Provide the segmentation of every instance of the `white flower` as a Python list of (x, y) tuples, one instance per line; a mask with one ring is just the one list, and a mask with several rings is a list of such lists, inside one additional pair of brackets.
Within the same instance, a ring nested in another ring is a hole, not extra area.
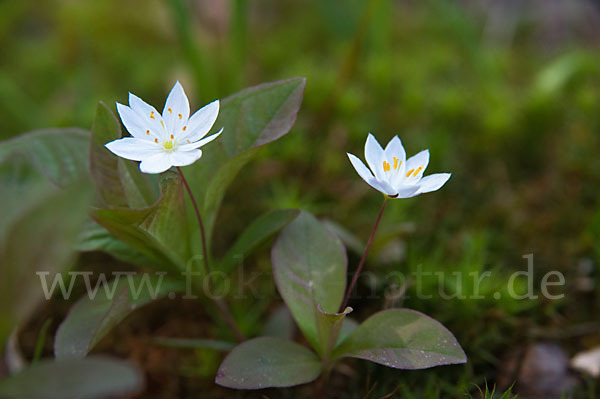
[(366, 167), (360, 159), (352, 154), (347, 154), (352, 164), (362, 179), (374, 188), (391, 198), (407, 198), (440, 189), (452, 175), (448, 173), (440, 173), (422, 177), (429, 162), (429, 151), (425, 150), (406, 160), (406, 154), (400, 139), (396, 136), (389, 142), (384, 150), (372, 134), (369, 134), (365, 146), (365, 157), (369, 168)]
[(213, 135), (205, 137), (212, 127), (218, 115), (219, 109), (219, 101), (217, 100), (203, 107), (190, 117), (190, 109), (188, 99), (180, 83), (176, 82), (167, 98), (162, 115), (156, 109), (133, 94), (129, 93), (129, 106), (117, 103), (117, 109), (123, 123), (132, 137), (127, 137), (112, 141), (105, 145), (111, 152), (123, 158), (136, 161), (141, 161), (140, 168), (141, 172), (154, 174), (163, 172), (174, 166), (184, 166), (192, 164), (202, 156), (202, 152), (199, 148), (217, 138), (221, 133), (223, 129)]

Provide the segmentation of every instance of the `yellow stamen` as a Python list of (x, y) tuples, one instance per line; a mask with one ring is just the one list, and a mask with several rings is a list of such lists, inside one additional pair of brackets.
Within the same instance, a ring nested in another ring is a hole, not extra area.
[(385, 161), (383, 161), (383, 168), (385, 172), (387, 172), (391, 170), (391, 168), (389, 162)]
[(162, 119), (160, 122), (160, 123), (163, 128), (164, 128), (164, 123)]
[(398, 159), (400, 158), (393, 157), (394, 161), (394, 165), (393, 166), (394, 170), (397, 170), (400, 166), (402, 163), (403, 162)]
[(154, 112), (155, 111), (151, 111), (150, 116), (151, 119), (155, 119)]
[(171, 113), (172, 113), (172, 109), (170, 108), (168, 108), (168, 112)]
[(155, 143), (158, 143), (158, 139), (156, 138), (154, 139)]
[(186, 139), (187, 144), (188, 143), (191, 143), (189, 139)]
[(164, 148), (168, 150), (172, 149), (173, 147), (173, 142), (169, 140), (164, 143)]
[(172, 133), (170, 136), (171, 139), (174, 139), (174, 135)]
[(414, 169), (410, 169), (406, 175), (406, 177), (411, 177), (409, 176), (413, 173)]
[(419, 172), (423, 169), (423, 166), (421, 166), (415, 170), (414, 175), (415, 176), (417, 176)]
[(181, 119), (182, 119), (182, 114), (178, 114), (178, 118)]
[(150, 135), (150, 131), (148, 130), (146, 130), (146, 134), (149, 135)]
[(183, 126), (182, 129), (184, 131), (186, 131), (187, 127), (188, 126)]

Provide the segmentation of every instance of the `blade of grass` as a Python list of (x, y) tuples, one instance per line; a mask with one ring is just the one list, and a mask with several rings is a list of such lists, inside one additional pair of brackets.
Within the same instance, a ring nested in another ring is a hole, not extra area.
[(170, 0), (169, 4), (176, 33), (185, 58), (193, 72), (196, 86), (196, 92), (200, 103), (204, 103), (216, 99), (218, 96), (214, 64), (210, 61), (212, 57), (202, 55), (209, 52), (200, 50), (198, 43), (194, 39), (192, 17), (193, 13), (189, 8), (185, 0)]
[(38, 362), (41, 358), (44, 347), (46, 340), (48, 330), (52, 322), (52, 318), (48, 318), (44, 323), (38, 335), (35, 348), (33, 357), (31, 363), (32, 365)]
[(229, 66), (229, 75), (226, 81), (228, 86), (226, 91), (232, 91), (239, 90), (243, 84), (244, 65), (246, 54), (246, 39), (248, 32), (247, 26), (248, 14), (248, 0), (230, 0), (230, 17), (229, 48), (230, 55)]

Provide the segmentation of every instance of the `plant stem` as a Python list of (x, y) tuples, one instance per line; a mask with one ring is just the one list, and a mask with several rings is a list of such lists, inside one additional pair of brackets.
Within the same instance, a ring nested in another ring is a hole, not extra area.
[[(208, 254), (205, 230), (201, 215), (196, 200), (186, 179), (179, 166), (176, 168), (190, 198), (195, 211), (199, 226), (200, 226), (204, 261), (206, 277), (209, 283), (211, 278), (210, 272), (211, 272), (209, 261), (209, 254)], [(209, 295), (221, 312), (225, 322), (228, 326), (238, 341), (241, 342), (247, 340), (237, 325), (226, 302), (221, 299)]]
[(324, 366), (323, 371), (320, 377), (317, 381), (315, 385), (315, 397), (320, 398), (327, 398), (327, 387), (332, 370), (333, 364), (327, 362)]
[(388, 201), (386, 196), (381, 207), (377, 218), (367, 243), (356, 271), (350, 284), (348, 288), (342, 305), (340, 308), (340, 312), (343, 312), (347, 305), (350, 296), (356, 284), (365, 262), (366, 258), (371, 246), (377, 229)]
[(227, 304), (223, 299), (219, 298), (212, 298), (213, 301), (218, 308), (221, 312), (225, 322), (235, 337), (238, 342), (244, 342), (246, 339), (245, 335), (242, 333), (237, 324), (231, 313)]

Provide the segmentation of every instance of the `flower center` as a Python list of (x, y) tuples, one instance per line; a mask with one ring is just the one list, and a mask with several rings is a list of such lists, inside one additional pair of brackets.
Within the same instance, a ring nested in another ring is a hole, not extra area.
[(165, 140), (163, 143), (163, 149), (168, 152), (172, 151), (176, 148), (177, 144), (175, 140)]

